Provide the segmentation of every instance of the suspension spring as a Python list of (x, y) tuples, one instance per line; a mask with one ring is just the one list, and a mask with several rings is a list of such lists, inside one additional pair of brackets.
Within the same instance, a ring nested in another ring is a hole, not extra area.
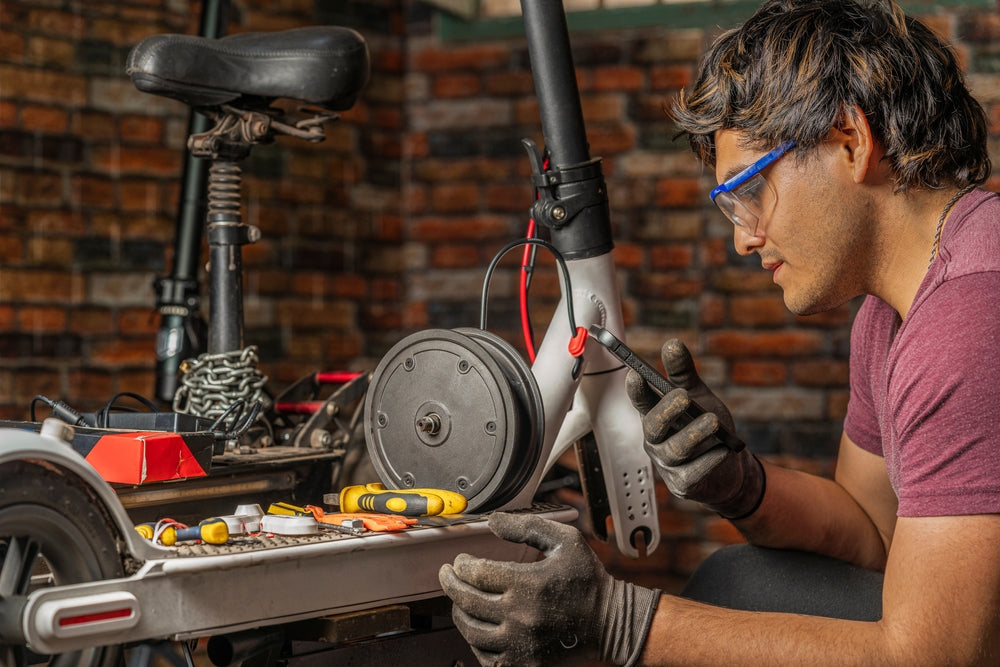
[(207, 219), (209, 223), (232, 223), (239, 224), (241, 220), (240, 206), (241, 184), (241, 169), (236, 163), (229, 161), (213, 161), (209, 171), (207, 198), (208, 212)]

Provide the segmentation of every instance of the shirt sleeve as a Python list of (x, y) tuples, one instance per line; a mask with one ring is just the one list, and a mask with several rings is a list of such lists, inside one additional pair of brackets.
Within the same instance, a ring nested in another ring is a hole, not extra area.
[(1000, 347), (1000, 273), (990, 271), (972, 274), (946, 281), (913, 310), (899, 333), (897, 358), (888, 378), (889, 425), (899, 448), (898, 475), (899, 516), (928, 516), (1000, 513)]
[(873, 346), (874, 342), (873, 337), (878, 330), (874, 323), (876, 319), (877, 300), (873, 297), (868, 297), (862, 305), (852, 325), (849, 370), (850, 394), (844, 426), (844, 431), (853, 443), (866, 451), (881, 456), (883, 455), (881, 437), (872, 384), (877, 374), (873, 372), (871, 358), (874, 353)]

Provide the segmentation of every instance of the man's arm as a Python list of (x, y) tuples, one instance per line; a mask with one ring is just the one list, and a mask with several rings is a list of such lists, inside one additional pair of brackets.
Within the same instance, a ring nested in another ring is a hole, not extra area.
[(792, 615), (727, 610), (664, 595), (660, 599), (640, 664), (651, 665), (878, 665), (996, 665), (1000, 658), (1000, 515), (975, 515), (954, 517), (899, 518), (885, 569), (882, 621), (871, 623)]
[(841, 439), (835, 478), (831, 480), (802, 472), (785, 469), (764, 463), (768, 485), (760, 508), (749, 518), (733, 522), (752, 544), (765, 547), (801, 550), (830, 556), (871, 569), (880, 570), (884, 568), (895, 521), (896, 499), (887, 479), (884, 459), (859, 448), (844, 434)]

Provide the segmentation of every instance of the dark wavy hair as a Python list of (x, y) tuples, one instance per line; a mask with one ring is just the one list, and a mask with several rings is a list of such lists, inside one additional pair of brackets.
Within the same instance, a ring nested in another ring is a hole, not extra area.
[(679, 94), (668, 111), (704, 163), (715, 165), (714, 131), (726, 128), (744, 133), (749, 146), (768, 149), (787, 139), (795, 139), (800, 154), (821, 143), (841, 116), (856, 107), (864, 112), (875, 139), (883, 146), (894, 176), (896, 191), (985, 182), (991, 170), (987, 149), (987, 120), (981, 105), (971, 96), (952, 50), (921, 22), (908, 16), (892, 0), (768, 0), (741, 26), (722, 34), (711, 46), (690, 89)]

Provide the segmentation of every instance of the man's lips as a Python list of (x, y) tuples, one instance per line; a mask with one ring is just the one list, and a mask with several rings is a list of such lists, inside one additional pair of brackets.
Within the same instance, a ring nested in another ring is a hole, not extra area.
[(783, 262), (778, 261), (776, 262), (769, 262), (762, 265), (764, 269), (772, 272), (772, 280), (776, 280), (777, 273), (779, 269), (783, 266)]

